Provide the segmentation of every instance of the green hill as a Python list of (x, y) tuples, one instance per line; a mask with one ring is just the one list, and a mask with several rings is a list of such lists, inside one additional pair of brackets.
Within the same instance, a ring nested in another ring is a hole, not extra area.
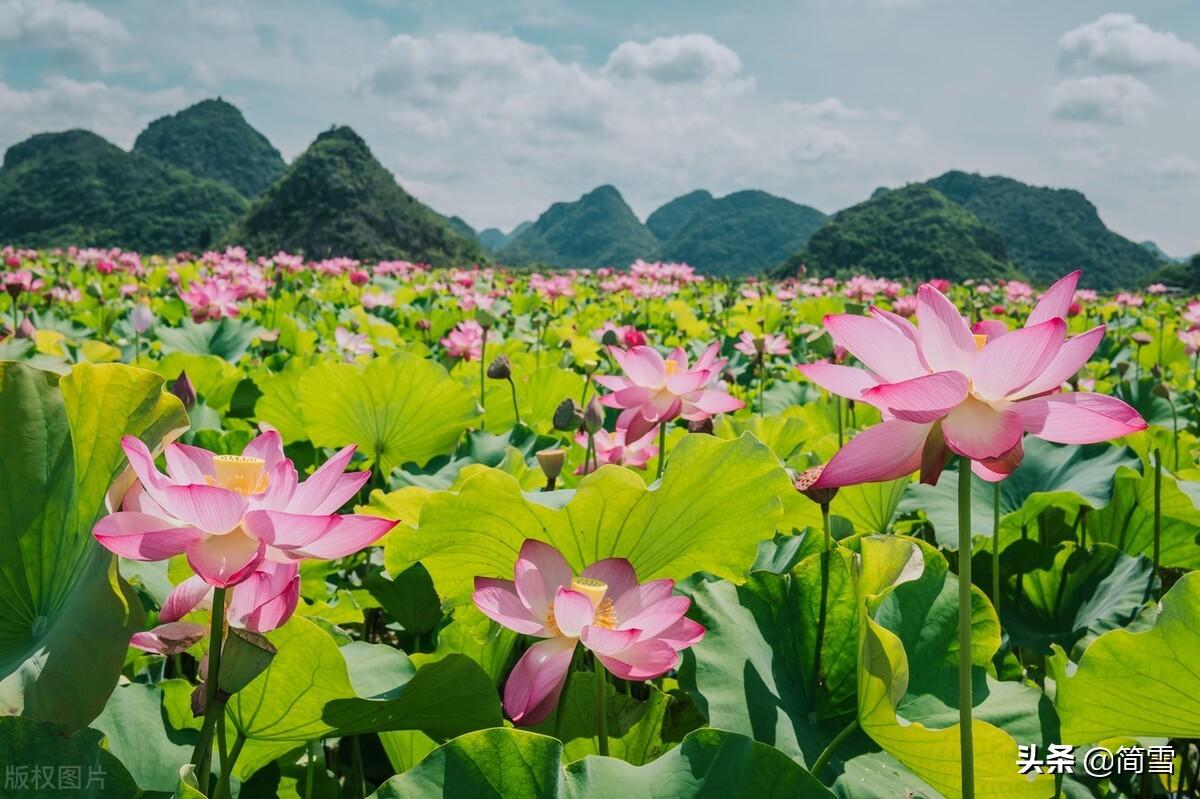
[(487, 228), (477, 234), (477, 240), (490, 252), (497, 252), (517, 237), (534, 223), (526, 221), (519, 224), (506, 234), (497, 228)]
[(605, 184), (582, 196), (578, 201), (555, 203), (533, 223), (500, 251), (499, 258), (509, 264), (545, 264), (557, 267), (577, 267), (626, 266), (636, 259), (652, 257), (659, 246), (657, 239), (637, 218), (614, 187)]
[(772, 268), (803, 246), (826, 221), (826, 215), (817, 210), (761, 191), (751, 190), (734, 193), (703, 205), (661, 247), (657, 256), (660, 260), (685, 262), (706, 274), (729, 275), (745, 275)]
[(1100, 218), (1094, 205), (1079, 191), (1031, 186), (1010, 178), (951, 171), (929, 181), (928, 185), (971, 212), (984, 224), (998, 232), (1004, 239), (1010, 259), (1023, 272), (1036, 282), (1047, 283), (1076, 268), (1084, 268), (1083, 285), (1101, 290), (1138, 285), (1142, 278), (1161, 265), (1158, 259), (1143, 247), (1109, 230)]
[(464, 236), (472, 239), (477, 238), (477, 232), (464, 220), (457, 215), (446, 218), (447, 223), (457, 232)]
[(74, 130), (64, 132), (38, 134), (8, 149), (0, 173), (0, 242), (33, 247), (69, 246), (115, 246), (151, 253), (169, 253), (206, 248), (246, 209), (246, 202), (236, 191), (221, 183), (205, 180), (138, 153), (128, 153), (90, 131)]
[(797, 274), (802, 264), (811, 276), (862, 273), (893, 278), (927, 279), (940, 277), (955, 280), (1006, 277), (1016, 273), (1008, 262), (1004, 239), (972, 214), (925, 184), (911, 184), (902, 188), (874, 194), (871, 199), (835, 214), (827, 224), (811, 236), (806, 246), (787, 261), (781, 271), (786, 274)]
[(365, 259), (405, 258), (439, 265), (464, 264), (479, 260), (483, 254), (477, 242), (456, 232), (446, 220), (407, 193), (373, 155), (363, 140), (348, 127), (335, 127), (323, 133), (287, 169), (280, 179), (255, 201), (243, 219), (226, 234), (226, 241), (243, 244), (258, 253), (273, 253), (279, 250), (300, 251), (311, 257), (348, 256)]
[(1200, 290), (1200, 252), (1187, 259), (1181, 259), (1164, 265), (1144, 278), (1141, 284), (1146, 285), (1156, 283), (1162, 283), (1172, 288), (1177, 288), (1195, 292)]
[(282, 174), (286, 166), (280, 154), (261, 133), (249, 125), (236, 107), (219, 98), (202, 101), (179, 112), (153, 121), (138, 137), (134, 145), (134, 152), (158, 159), (197, 176), (223, 182), (247, 197), (254, 197), (264, 190)]
[(647, 217), (646, 226), (660, 241), (665, 241), (677, 232), (699, 211), (714, 202), (714, 196), (706, 190), (700, 189), (675, 198), (657, 209)]

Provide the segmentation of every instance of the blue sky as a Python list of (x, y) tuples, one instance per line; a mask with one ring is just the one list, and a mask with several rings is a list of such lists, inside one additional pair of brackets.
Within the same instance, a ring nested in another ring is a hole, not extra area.
[(1077, 188), (1089, 195), (1110, 227), (1136, 240), (1152, 239), (1173, 255), (1200, 251), (1200, 5), (1194, 0), (1143, 0), (1123, 6), (1079, 0), (776, 0), (769, 2), (634, 2), (321, 1), (0, 0), (0, 148), (40, 131), (86, 126), (127, 148), (147, 121), (217, 93), (232, 101), (290, 159), (334, 122), (354, 126), (406, 188), (444, 213), (461, 215), (476, 228), (513, 225), (605, 182), (616, 185), (640, 216), (685, 191), (703, 187), (717, 194), (759, 187), (830, 212), (862, 200), (876, 187), (924, 179), (951, 168), (1010, 175), (1035, 184)]

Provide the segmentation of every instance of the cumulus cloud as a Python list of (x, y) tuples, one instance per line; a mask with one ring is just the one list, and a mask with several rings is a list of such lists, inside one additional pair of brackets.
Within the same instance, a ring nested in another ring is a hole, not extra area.
[(1049, 97), (1051, 115), (1056, 119), (1073, 122), (1096, 123), (1121, 126), (1139, 124), (1144, 121), (1148, 107), (1157, 100), (1152, 90), (1140, 80), (1128, 75), (1111, 75), (1107, 76), (1092, 76), (1064, 81), (1052, 88)]
[(67, 51), (107, 68), (111, 67), (109, 49), (130, 39), (129, 32), (123, 23), (84, 3), (67, 0), (0, 0), (0, 41)]
[(856, 151), (856, 144), (847, 134), (837, 129), (821, 126), (809, 126), (793, 130), (794, 144), (789, 154), (793, 162), (806, 163), (828, 159), (840, 159), (850, 157)]
[(699, 83), (708, 81), (724, 83), (738, 80), (743, 70), (742, 62), (734, 51), (707, 35), (695, 33), (655, 38), (645, 43), (630, 41), (623, 42), (611, 53), (603, 69), (604, 73), (623, 78), (644, 77), (664, 83)]
[(1059, 39), (1059, 60), (1062, 67), (1086, 66), (1121, 72), (1142, 72), (1165, 67), (1200, 67), (1200, 48), (1171, 32), (1157, 31), (1138, 21), (1133, 14), (1109, 13), (1092, 22), (1082, 25), (1067, 32)]
[(1176, 155), (1155, 160), (1147, 164), (1143, 171), (1144, 175), (1153, 180), (1165, 182), (1190, 182), (1200, 178), (1200, 162), (1186, 156)]
[(15, 142), (34, 133), (79, 128), (89, 129), (128, 149), (140, 130), (151, 120), (184, 107), (190, 101), (188, 96), (181, 88), (142, 92), (97, 81), (79, 81), (59, 76), (47, 78), (39, 87), (28, 90), (16, 89), (0, 81), (0, 140)]
[(869, 115), (866, 111), (849, 107), (838, 97), (828, 97), (814, 103), (806, 103), (794, 101), (785, 101), (779, 105), (779, 109), (782, 113), (808, 119), (829, 120), (854, 120), (863, 119)]

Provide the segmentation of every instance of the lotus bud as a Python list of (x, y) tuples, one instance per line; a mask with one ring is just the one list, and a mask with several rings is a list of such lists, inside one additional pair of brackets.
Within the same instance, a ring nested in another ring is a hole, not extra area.
[(1152, 343), (1152, 336), (1145, 332), (1139, 331), (1131, 335), (1132, 341), (1140, 346), (1143, 346)]
[(197, 397), (194, 387), (184, 370), (180, 374), (178, 378), (172, 383), (169, 390), (174, 395), (181, 400), (186, 410), (191, 410), (195, 405)]
[(495, 317), (489, 312), (482, 308), (477, 308), (475, 314), (476, 321), (485, 331), (495, 326)]
[(701, 420), (693, 420), (688, 422), (687, 429), (689, 433), (707, 434), (712, 435), (714, 428), (712, 416)]
[(87, 294), (98, 300), (103, 300), (103, 289), (100, 283), (92, 281), (87, 284), (86, 289)]
[(567, 398), (556, 409), (553, 416), (553, 425), (554, 429), (565, 432), (573, 431), (579, 428), (583, 421), (582, 414), (573, 399)]
[(588, 433), (593, 435), (604, 427), (603, 426), (605, 416), (603, 407), (599, 401), (598, 397), (593, 396), (584, 409), (582, 420), (582, 428)]
[(511, 378), (511, 365), (508, 359), (505, 355), (500, 355), (495, 358), (487, 368), (486, 373), (487, 377), (496, 380), (505, 380)]
[(36, 335), (37, 331), (27, 316), (20, 321), (14, 336), (20, 339), (34, 339)]
[(251, 682), (269, 666), (277, 650), (263, 635), (242, 629), (231, 627), (221, 650), (222, 655), (218, 687), (223, 694), (231, 695), (239, 691)]
[(1120, 361), (1115, 366), (1118, 375), (1123, 377), (1128, 371), (1130, 367), (1129, 362), (1125, 361)]
[(616, 332), (612, 330), (606, 330), (603, 334), (601, 340), (604, 345), (609, 347), (616, 346), (621, 342)]
[(137, 303), (130, 314), (130, 322), (132, 327), (138, 334), (142, 334), (146, 332), (154, 321), (154, 316), (147, 303)]
[(553, 481), (557, 479), (563, 469), (565, 461), (565, 450), (557, 448), (541, 450), (535, 454), (540, 468), (549, 481)]
[(1157, 383), (1152, 391), (1153, 395), (1170, 400), (1170, 389), (1165, 383)]
[(431, 329), (431, 322), (427, 319), (421, 319), (416, 322), (416, 328), (421, 331), (426, 332)]
[(794, 486), (797, 491), (823, 507), (827, 507), (837, 495), (838, 488), (812, 488), (813, 484), (819, 479), (824, 469), (824, 464), (809, 469), (800, 474), (794, 481)]

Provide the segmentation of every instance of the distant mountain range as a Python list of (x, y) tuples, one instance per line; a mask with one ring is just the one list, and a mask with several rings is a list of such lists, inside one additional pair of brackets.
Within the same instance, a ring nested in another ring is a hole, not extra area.
[(574, 201), (555, 203), (536, 219), (505, 233), (493, 227), (477, 232), (461, 217), (440, 215), (404, 191), (356, 133), (342, 126), (323, 133), (290, 166), (234, 106), (218, 97), (150, 123), (129, 153), (85, 130), (36, 135), (8, 149), (0, 173), (0, 242), (28, 246), (118, 246), (150, 252), (195, 250), (237, 241), (264, 255), (283, 248), (316, 257), (403, 258), (442, 264), (488, 261), (540, 268), (625, 266), (637, 258), (684, 261), (708, 274), (734, 276), (768, 273), (822, 275), (861, 272), (898, 277), (994, 277), (1017, 274), (1042, 283), (1082, 266), (1087, 284), (1106, 289), (1145, 283), (1156, 270), (1177, 262), (1149, 242), (1137, 244), (1109, 230), (1085, 196), (1073, 190), (1034, 187), (1009, 178), (951, 171), (924, 183), (876, 190), (868, 200), (831, 215), (755, 189), (718, 197), (699, 189), (671, 200), (640, 221), (614, 186), (600, 186)]

